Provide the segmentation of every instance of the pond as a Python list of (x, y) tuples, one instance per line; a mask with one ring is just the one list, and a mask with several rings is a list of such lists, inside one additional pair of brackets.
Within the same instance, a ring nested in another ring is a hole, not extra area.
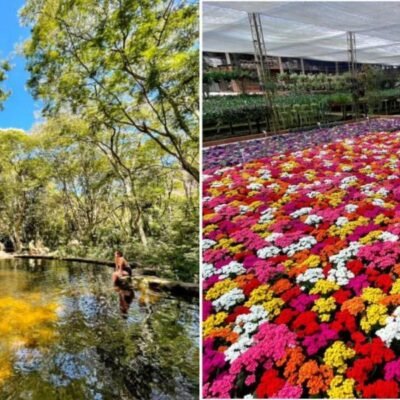
[(87, 264), (37, 260), (0, 260), (0, 399), (62, 400), (155, 399), (198, 399), (198, 302), (192, 303), (163, 294), (151, 292), (143, 288), (117, 290), (111, 286), (111, 268)]

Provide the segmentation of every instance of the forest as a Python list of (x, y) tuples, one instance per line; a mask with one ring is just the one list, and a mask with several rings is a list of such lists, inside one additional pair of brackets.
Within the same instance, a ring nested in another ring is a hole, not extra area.
[[(31, 30), (31, 37), (21, 46), (29, 74), (28, 88), (42, 108), (40, 119), (29, 132), (11, 128), (0, 130), (0, 238), (4, 245), (18, 253), (33, 247), (47, 250), (52, 254), (104, 259), (111, 259), (116, 248), (122, 250), (128, 259), (139, 264), (155, 266), (161, 276), (194, 281), (198, 267), (198, 183), (199, 179), (198, 154), (198, 6), (187, 1), (87, 0), (28, 0), (20, 12), (21, 22)], [(12, 63), (5, 61), (0, 64), (0, 104), (7, 100), (7, 73)]]

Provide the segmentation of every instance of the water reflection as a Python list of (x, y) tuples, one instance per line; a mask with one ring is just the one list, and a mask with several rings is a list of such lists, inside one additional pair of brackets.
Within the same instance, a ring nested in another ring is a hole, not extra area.
[[(1, 304), (6, 304), (3, 298), (22, 299), (30, 306), (51, 307), (53, 317), (48, 321), (42, 321), (37, 313), (35, 319), (46, 323), (33, 326), (33, 340), (19, 341), (16, 328), (11, 329), (14, 340), (9, 352), (1, 352), (6, 344), (5, 336), (0, 334), (0, 399), (29, 399), (33, 400), (74, 399), (93, 399), (97, 400), (120, 399), (196, 399), (198, 391), (198, 305), (188, 303), (179, 299), (162, 296), (145, 288), (113, 288), (110, 284), (111, 270), (99, 266), (44, 261), (40, 263), (18, 260), (0, 261), (0, 301), (0, 325), (6, 312), (1, 310)], [(19, 309), (22, 316), (30, 315), (33, 310), (23, 312)], [(49, 338), (39, 341), (46, 331)]]
[(121, 315), (124, 319), (128, 319), (128, 312), (131, 305), (135, 297), (135, 296), (133, 288), (125, 286), (120, 286), (116, 285), (115, 289), (118, 294), (119, 298), (119, 307)]

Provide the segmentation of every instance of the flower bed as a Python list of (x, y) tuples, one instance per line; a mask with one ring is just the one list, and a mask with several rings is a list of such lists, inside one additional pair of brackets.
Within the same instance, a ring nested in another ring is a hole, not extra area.
[(289, 151), (295, 151), (319, 144), (323, 144), (351, 137), (357, 137), (370, 132), (379, 131), (391, 131), (396, 129), (400, 129), (400, 118), (382, 118), (363, 122), (343, 125), (325, 129), (315, 129), (310, 131), (300, 132), (292, 132), (288, 134), (271, 136), (266, 138), (245, 141), (224, 145), (209, 147), (203, 149), (203, 170), (219, 167), (235, 165), (243, 162), (247, 162), (253, 159), (265, 157)]
[(297, 398), (301, 397), (360, 398), (398, 398), (400, 390), (400, 132), (372, 134), (247, 163), (243, 165), (216, 170), (204, 178), (203, 296), (203, 323), (204, 355), (203, 360), (204, 398)]

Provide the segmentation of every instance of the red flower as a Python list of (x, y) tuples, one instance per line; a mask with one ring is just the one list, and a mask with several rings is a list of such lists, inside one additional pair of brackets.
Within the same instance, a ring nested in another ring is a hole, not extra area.
[(284, 324), (286, 325), (290, 323), (299, 313), (298, 311), (288, 308), (287, 308), (283, 310), (282, 311), (279, 315), (274, 321), (274, 323), (279, 324)]
[(397, 398), (399, 389), (397, 384), (394, 380), (387, 381), (380, 379), (371, 384), (365, 385), (362, 389), (364, 399), (365, 398)]
[(354, 362), (353, 366), (346, 371), (346, 376), (349, 378), (353, 378), (356, 382), (360, 383), (364, 383), (368, 378), (368, 374), (374, 369), (374, 365), (372, 361), (368, 358), (363, 358), (365, 359), (358, 359)]
[(255, 289), (261, 285), (261, 283), (258, 279), (254, 278), (255, 279), (251, 279), (242, 289), (244, 294), (248, 297), (254, 289)]
[(393, 283), (391, 276), (388, 274), (382, 274), (377, 277), (375, 281), (377, 287), (381, 288), (385, 293), (388, 293)]
[(381, 339), (376, 337), (370, 343), (360, 344), (355, 344), (355, 349), (358, 354), (363, 355), (370, 358), (370, 359), (374, 364), (378, 364), (383, 362), (387, 362), (392, 360), (396, 357), (393, 351), (387, 347)]
[(233, 311), (225, 320), (226, 323), (231, 323), (235, 321), (237, 317), (238, 316), (244, 314), (248, 314), (250, 313), (250, 309), (248, 307), (242, 306), (236, 306)]
[(352, 292), (349, 290), (340, 289), (331, 296), (335, 298), (335, 299), (338, 304), (342, 304), (343, 302), (347, 300), (352, 296)]
[(303, 337), (315, 333), (320, 329), (319, 325), (317, 321), (317, 314), (312, 311), (306, 311), (301, 314), (296, 318), (292, 324), (292, 329), (296, 332), (299, 337)]
[(278, 377), (278, 372), (273, 369), (267, 371), (262, 375), (260, 383), (256, 389), (256, 393), (258, 398), (267, 398), (272, 397), (278, 393), (280, 389), (284, 386), (285, 380)]
[(331, 329), (335, 330), (338, 332), (347, 332), (345, 331), (352, 333), (356, 331), (357, 329), (356, 321), (354, 317), (347, 311), (340, 311), (336, 313), (332, 323), (330, 325)]
[(286, 303), (287, 303), (292, 299), (298, 296), (302, 293), (301, 289), (297, 286), (294, 287), (290, 289), (285, 292), (280, 296), (282, 300)]
[(347, 262), (347, 268), (357, 276), (363, 269), (364, 267), (363, 263), (359, 260), (352, 260)]

